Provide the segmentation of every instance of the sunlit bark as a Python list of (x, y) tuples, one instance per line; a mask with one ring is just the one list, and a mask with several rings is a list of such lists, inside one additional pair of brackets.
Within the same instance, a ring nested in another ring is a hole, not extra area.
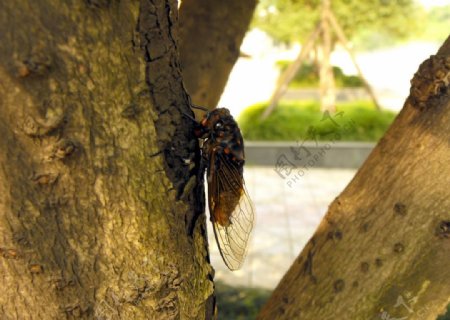
[(0, 319), (180, 319), (210, 319), (214, 311), (212, 269), (208, 261), (204, 216), (196, 217), (203, 212), (203, 189), (195, 184), (199, 154), (197, 141), (192, 134), (192, 121), (181, 113), (189, 113), (186, 94), (182, 84), (176, 45), (177, 9), (175, 1), (57, 1), (20, 1), (0, 1), (0, 4), (0, 173)]

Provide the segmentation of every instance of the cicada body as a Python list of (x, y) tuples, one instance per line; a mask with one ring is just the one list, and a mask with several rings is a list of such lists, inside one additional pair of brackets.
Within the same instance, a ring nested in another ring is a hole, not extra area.
[(240, 130), (236, 122), (230, 114), (229, 109), (219, 108), (206, 113), (196, 129), (196, 135), (203, 140), (202, 157), (207, 169), (208, 201), (215, 237), (222, 257), (229, 270), (235, 270), (240, 268), (245, 258), (249, 238), (254, 222), (254, 208), (246, 190), (243, 175), (243, 168), (245, 163), (244, 144)]

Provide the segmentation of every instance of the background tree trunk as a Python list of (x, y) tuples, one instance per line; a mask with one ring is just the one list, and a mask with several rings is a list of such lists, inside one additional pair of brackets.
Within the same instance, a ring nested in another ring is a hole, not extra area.
[(196, 184), (199, 155), (198, 144), (192, 133), (192, 121), (181, 114), (189, 112), (188, 99), (183, 87), (176, 49), (177, 19), (176, 2), (158, 0), (126, 1), (91, 0), (81, 1), (29, 1), (0, 2), (0, 140), (0, 277), (2, 293), (0, 297), (0, 319), (69, 319), (73, 318), (124, 319), (197, 319), (212, 318), (214, 310), (213, 282), (207, 247), (202, 184)]
[(435, 319), (438, 314), (443, 312), (450, 300), (450, 200), (448, 188), (450, 181), (450, 100), (449, 93), (450, 71), (450, 36), (440, 51), (422, 64), (412, 81), (411, 93), (402, 111), (349, 185), (330, 206), (328, 212), (315, 233), (279, 284), (260, 314), (258, 319), (404, 319)]
[(182, 64), (183, 79), (194, 104), (205, 106), (211, 109), (216, 107), (227, 81), (232, 68), (239, 57), (241, 43), (248, 28), (257, 2), (256, 0), (231, 0), (227, 1), (217, 0), (183, 0), (180, 9), (180, 57)]
[(332, 32), (330, 22), (328, 18), (330, 10), (330, 0), (323, 0), (321, 18), (322, 34), (320, 46), (321, 50), (320, 70), (319, 74), (320, 82), (320, 95), (321, 111), (336, 112), (335, 101), (336, 97), (333, 67), (331, 64), (331, 55), (333, 48)]

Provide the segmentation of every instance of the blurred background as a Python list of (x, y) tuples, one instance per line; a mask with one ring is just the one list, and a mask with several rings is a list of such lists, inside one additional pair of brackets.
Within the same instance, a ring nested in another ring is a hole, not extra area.
[[(245, 179), (248, 191), (255, 205), (257, 217), (246, 261), (242, 270), (230, 272), (223, 263), (216, 246), (212, 230), (209, 231), (212, 264), (216, 271), (217, 289), (221, 319), (253, 319), (260, 307), (312, 235), (333, 199), (346, 187), (375, 144), (382, 136), (400, 110), (409, 93), (410, 81), (422, 61), (435, 53), (450, 33), (450, 0), (436, 0), (358, 1), (334, 0), (331, 6), (326, 1), (288, 0), (260, 0), (251, 25), (241, 47), (241, 56), (235, 65), (218, 106), (229, 108), (241, 127), (245, 139), (247, 164), (245, 170)], [(438, 319), (450, 319), (449, 313)]]

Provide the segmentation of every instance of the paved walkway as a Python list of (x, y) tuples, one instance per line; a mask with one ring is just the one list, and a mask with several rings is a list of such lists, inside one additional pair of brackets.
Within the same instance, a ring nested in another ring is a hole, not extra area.
[(234, 272), (229, 271), (223, 263), (217, 248), (210, 224), (208, 222), (208, 231), (212, 263), (216, 271), (216, 280), (221, 280), (232, 285), (255, 286), (269, 288), (274, 288), (313, 233), (321, 220), (332, 200), (341, 192), (354, 176), (356, 170), (328, 169), (311, 169), (297, 182), (289, 186), (277, 173), (273, 167), (245, 167), (245, 173), (247, 188), (255, 205), (257, 217), (252, 239), (246, 261), (242, 269)]

